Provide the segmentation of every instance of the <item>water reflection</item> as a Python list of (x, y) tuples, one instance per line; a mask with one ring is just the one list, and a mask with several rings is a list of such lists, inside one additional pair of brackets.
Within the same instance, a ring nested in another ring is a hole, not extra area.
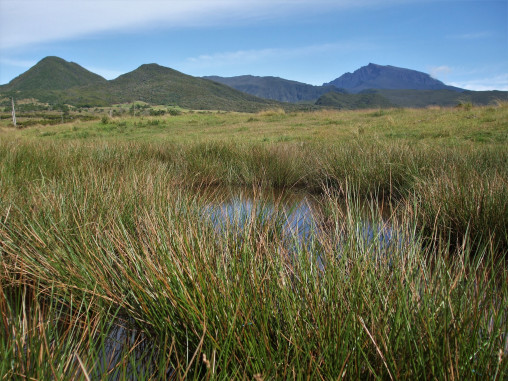
[[(208, 202), (203, 211), (204, 218), (210, 219), (220, 234), (236, 233), (239, 237), (255, 225), (257, 229), (263, 229), (263, 226), (274, 226), (278, 234), (277, 238), (286, 245), (286, 249), (290, 252), (302, 247), (309, 251), (317, 246), (315, 240), (324, 239), (335, 241), (335, 251), (341, 252), (346, 244), (351, 244), (351, 238), (364, 249), (368, 249), (382, 255), (401, 245), (405, 240), (402, 234), (395, 229), (391, 223), (392, 215), (389, 210), (372, 201), (357, 202), (354, 207), (354, 221), (351, 221), (351, 205), (332, 199), (328, 196), (316, 196), (305, 193), (292, 191), (271, 191), (236, 189), (215, 189), (204, 194)], [(330, 207), (341, 212), (338, 214), (327, 211)], [(345, 221), (349, 219), (349, 224)]]
[(317, 216), (319, 212), (319, 205), (315, 198), (307, 194), (297, 192), (251, 191), (240, 189), (231, 189), (217, 194), (212, 194), (203, 212), (205, 217), (211, 220), (220, 233), (230, 233), (233, 229), (240, 233), (245, 229), (256, 228), (262, 230), (264, 226), (271, 226), (276, 228), (281, 238), (294, 236), (299, 238), (302, 242), (308, 240), (312, 231), (316, 229)]
[[(98, 343), (99, 350), (98, 361), (95, 365), (91, 373), (92, 379), (103, 379), (106, 374), (108, 380), (131, 380), (160, 378), (160, 374), (161, 370), (159, 361), (160, 355), (157, 348), (152, 345), (151, 341), (144, 333), (137, 329), (132, 327), (135, 325), (129, 320), (118, 319), (109, 331), (107, 336), (104, 337), (103, 342)], [(162, 378), (170, 379), (173, 375), (175, 369), (171, 368), (164, 370), (165, 374)]]

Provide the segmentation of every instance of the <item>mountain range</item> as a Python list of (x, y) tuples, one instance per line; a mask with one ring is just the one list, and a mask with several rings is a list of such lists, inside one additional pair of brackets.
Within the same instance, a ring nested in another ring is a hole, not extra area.
[(222, 84), (201, 78), (187, 75), (172, 69), (155, 64), (145, 64), (134, 70), (109, 81), (89, 71), (75, 63), (66, 61), (57, 57), (46, 57), (29, 70), (17, 77), (7, 84), (0, 87), (0, 95), (19, 99), (34, 98), (42, 102), (53, 104), (68, 104), (76, 106), (105, 106), (113, 104), (142, 101), (152, 104), (161, 104), (174, 105), (191, 109), (215, 109), (229, 111), (242, 111), (253, 112), (272, 107), (277, 107), (278, 103), (244, 93)]
[(470, 91), (447, 85), (422, 72), (393, 66), (384, 66), (371, 63), (351, 73), (346, 73), (320, 87), (276, 77), (260, 77), (248, 75), (235, 77), (195, 77), (155, 64), (145, 64), (134, 70), (109, 81), (75, 63), (56, 57), (46, 57), (31, 68), (5, 85), (0, 86), (0, 98), (5, 105), (10, 97), (18, 99), (34, 98), (42, 102), (53, 104), (68, 104), (76, 106), (100, 106), (137, 101), (142, 101), (152, 104), (173, 105), (191, 109), (209, 109), (253, 112), (269, 108), (280, 107), (291, 110), (325, 107), (343, 109), (393, 107), (425, 107), (431, 105), (452, 106), (462, 102), (478, 104), (487, 104), (495, 100), (508, 100), (508, 92), (496, 91)]

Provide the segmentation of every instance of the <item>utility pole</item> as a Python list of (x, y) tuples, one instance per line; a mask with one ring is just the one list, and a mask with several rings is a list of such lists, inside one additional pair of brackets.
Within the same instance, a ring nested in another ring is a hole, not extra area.
[(15, 99), (11, 98), (12, 102), (12, 115), (13, 123), (14, 127), (17, 127), (15, 111), (15, 107), (14, 100)]

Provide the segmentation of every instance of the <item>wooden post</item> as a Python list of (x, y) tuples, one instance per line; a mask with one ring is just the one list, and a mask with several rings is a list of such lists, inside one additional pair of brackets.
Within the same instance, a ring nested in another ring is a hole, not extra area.
[(14, 127), (17, 127), (17, 125), (15, 113), (15, 107), (14, 100), (15, 99), (11, 98), (12, 102), (12, 115), (13, 123)]

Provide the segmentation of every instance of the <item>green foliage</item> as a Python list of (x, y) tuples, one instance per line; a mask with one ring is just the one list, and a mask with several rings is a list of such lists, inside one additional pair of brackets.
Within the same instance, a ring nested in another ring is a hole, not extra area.
[(473, 107), (472, 103), (470, 102), (465, 102), (461, 101), (457, 106), (458, 108), (463, 109), (466, 111), (470, 111)]
[(331, 107), (339, 109), (367, 109), (381, 107), (386, 108), (393, 107), (396, 106), (387, 99), (379, 94), (374, 94), (370, 93), (366, 94), (347, 94), (336, 92), (329, 92), (322, 96), (316, 101), (316, 105), (327, 107)]
[(166, 110), (160, 109), (150, 109), (149, 114), (151, 116), (162, 116), (166, 114)]
[(182, 114), (181, 110), (174, 108), (170, 108), (168, 111), (169, 114), (173, 116), (177, 116)]

